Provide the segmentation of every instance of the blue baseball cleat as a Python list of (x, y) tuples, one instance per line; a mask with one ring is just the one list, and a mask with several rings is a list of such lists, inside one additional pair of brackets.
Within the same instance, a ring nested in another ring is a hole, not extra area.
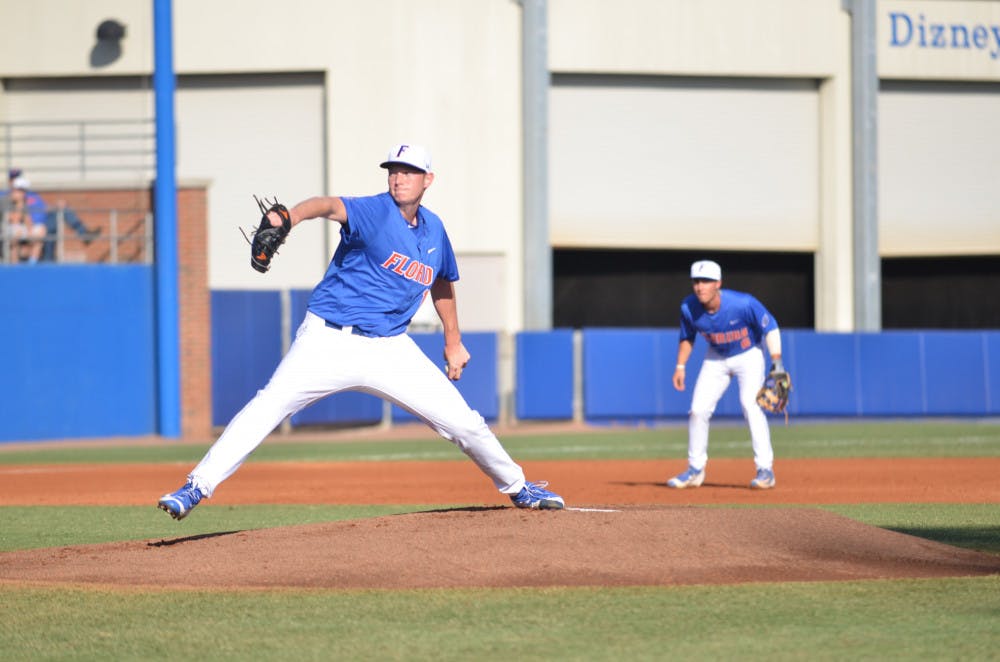
[(667, 481), (667, 486), (672, 488), (679, 489), (690, 487), (698, 487), (702, 485), (705, 477), (705, 470), (696, 468), (689, 466), (686, 471), (672, 478)]
[(519, 508), (551, 510), (556, 510), (564, 508), (564, 501), (562, 497), (546, 489), (548, 483), (545, 481), (534, 482), (526, 482), (523, 488), (515, 495), (510, 495), (511, 500), (514, 505)]
[(770, 489), (775, 486), (776, 482), (773, 470), (769, 469), (758, 468), (755, 478), (750, 482), (750, 487), (756, 489)]
[(180, 520), (187, 516), (190, 512), (201, 500), (204, 496), (200, 490), (188, 482), (181, 488), (174, 492), (165, 495), (158, 500), (158, 508), (165, 511), (176, 520)]

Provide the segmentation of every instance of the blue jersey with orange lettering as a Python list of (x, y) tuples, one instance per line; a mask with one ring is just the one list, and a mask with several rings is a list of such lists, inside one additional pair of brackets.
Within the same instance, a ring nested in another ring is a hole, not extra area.
[(767, 333), (778, 328), (777, 322), (764, 306), (751, 294), (720, 288), (720, 308), (713, 314), (708, 313), (694, 294), (687, 296), (681, 303), (680, 340), (687, 340), (693, 343), (696, 333), (702, 335), (719, 355), (726, 357), (738, 355), (759, 344)]
[(423, 206), (419, 207), (417, 225), (410, 227), (390, 194), (386, 192), (375, 196), (342, 198), (347, 211), (347, 223), (342, 225), (340, 243), (321, 282), (314, 288), (308, 306), (310, 311), (329, 322), (343, 326), (355, 326), (370, 336), (392, 336), (403, 333), (435, 279), (457, 281), (459, 277), (455, 255), (441, 219)]

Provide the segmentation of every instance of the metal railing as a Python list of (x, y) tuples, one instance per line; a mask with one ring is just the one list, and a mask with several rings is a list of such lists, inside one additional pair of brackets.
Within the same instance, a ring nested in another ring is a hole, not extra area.
[(90, 119), (86, 120), (67, 120), (0, 122), (0, 156), (6, 169), (16, 167), (43, 177), (85, 180), (97, 174), (112, 175), (122, 178), (149, 177), (155, 173), (155, 125), (153, 119)]
[[(153, 216), (151, 212), (138, 209), (84, 209), (73, 211), (63, 208), (51, 208), (46, 210), (47, 220), (47, 235), (42, 239), (35, 240), (43, 243), (41, 262), (72, 263), (132, 264), (138, 263), (151, 264), (153, 260)], [(14, 238), (8, 230), (8, 212), (0, 215), (0, 240), (1, 261), (6, 264), (14, 264), (22, 262), (16, 254), (19, 242), (26, 241)], [(75, 213), (86, 218), (90, 224), (85, 234), (67, 232), (67, 220), (68, 213)]]

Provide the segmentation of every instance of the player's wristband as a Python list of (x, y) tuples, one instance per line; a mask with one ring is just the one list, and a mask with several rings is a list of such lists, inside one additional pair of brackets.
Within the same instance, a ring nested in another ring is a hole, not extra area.
[(676, 370), (686, 370), (686, 368), (685, 364), (677, 364), (676, 366)]

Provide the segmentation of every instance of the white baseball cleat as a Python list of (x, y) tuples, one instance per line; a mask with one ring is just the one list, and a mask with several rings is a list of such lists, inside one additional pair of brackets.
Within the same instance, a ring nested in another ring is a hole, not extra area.
[(521, 508), (549, 510), (558, 510), (564, 508), (564, 501), (562, 497), (546, 489), (548, 483), (544, 481), (533, 482), (527, 482), (517, 495), (509, 495), (512, 502), (516, 507)]
[(754, 489), (770, 489), (775, 486), (776, 482), (773, 470), (769, 469), (758, 468), (755, 478), (750, 482), (750, 487)]
[(698, 487), (702, 485), (705, 477), (705, 470), (696, 468), (689, 466), (686, 471), (672, 478), (667, 481), (667, 486), (672, 488), (679, 489), (690, 487)]

